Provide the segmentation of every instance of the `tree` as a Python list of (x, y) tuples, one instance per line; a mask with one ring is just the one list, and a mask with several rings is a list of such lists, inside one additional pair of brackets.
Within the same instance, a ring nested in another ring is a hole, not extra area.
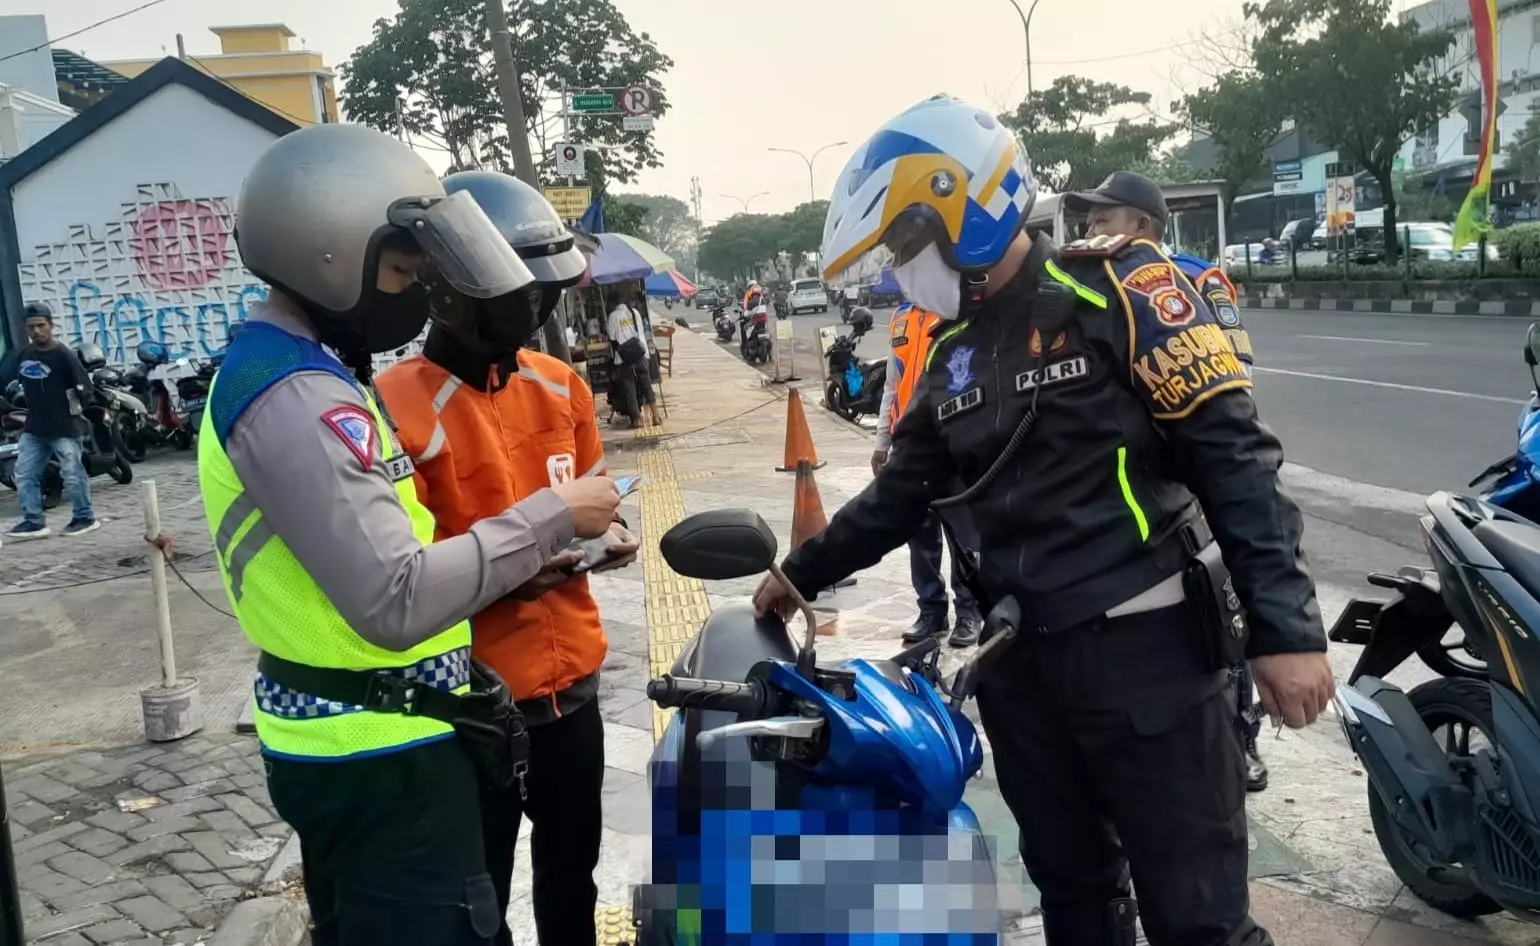
[(685, 202), (671, 196), (642, 194), (618, 195), (618, 200), (640, 207), (645, 212), (645, 218), (636, 234), (670, 255), (682, 266), (689, 267), (694, 261), (699, 234), (696, 220)]
[(1506, 167), (1523, 182), (1531, 182), (1540, 181), (1540, 111), (1532, 111), (1520, 133), (1505, 147)]
[[(373, 35), (344, 65), (341, 104), (350, 119), (394, 134), (399, 126), (448, 152), (454, 167), (511, 170), (510, 150), (491, 57), (482, 0), (399, 0), (400, 8), (394, 19), (375, 21)], [(635, 33), (611, 0), (511, 0), (509, 18), (515, 59), (520, 68), (529, 131), (538, 164), (549, 153), (554, 125), (543, 106), (547, 98), (563, 89), (617, 87), (638, 83), (652, 88), (655, 113), (662, 115), (668, 108), (659, 77), (673, 65), (645, 33)], [(604, 146), (594, 151), (611, 181), (632, 182), (641, 170), (661, 166), (661, 156), (647, 132), (624, 132), (620, 116), (581, 118), (571, 131), (573, 141)]]
[(615, 195), (605, 191), (601, 196), (605, 229), (609, 232), (619, 233), (646, 239), (645, 232), (649, 213), (646, 207), (632, 200), (631, 195)]
[(797, 259), (820, 250), (828, 211), (828, 200), (818, 200), (802, 204), (782, 217), (780, 250), (787, 252)]
[(1257, 71), (1277, 100), (1290, 103), (1296, 119), (1324, 143), (1332, 146), (1376, 180), (1383, 192), (1387, 259), (1393, 263), (1398, 253), (1393, 168), (1400, 146), (1418, 131), (1435, 124), (1450, 111), (1459, 83), (1458, 77), (1440, 72), (1439, 64), (1455, 42), (1452, 33), (1439, 29), (1422, 32), (1414, 21), (1396, 22), (1391, 15), (1392, 0), (1270, 0), (1247, 3), (1244, 12), (1262, 28), (1253, 48)]
[(1226, 206), (1231, 208), (1243, 188), (1270, 168), (1271, 149), (1278, 139), (1284, 116), (1266, 81), (1254, 74), (1233, 71), (1218, 77), (1213, 84), (1183, 98), (1176, 107), (1198, 133), (1204, 134), (1213, 142), (1216, 157), (1215, 171), (1222, 184)]
[[(1151, 95), (1111, 83), (1103, 83), (1076, 76), (1060, 76), (1045, 90), (1033, 91), (1014, 113), (1000, 116), (1002, 121), (1022, 135), (1039, 181), (1052, 191), (1061, 192), (1094, 188), (1109, 174), (1148, 159), (1175, 131), (1174, 126), (1153, 120), (1138, 122), (1125, 118), (1105, 119), (1110, 111), (1132, 105), (1149, 105)], [(1098, 133), (1109, 126), (1112, 130)]]
[(708, 229), (702, 236), (698, 257), (701, 270), (720, 279), (736, 282), (749, 278), (760, 278), (762, 266), (779, 253), (784, 217), (761, 214), (736, 214)]
[(1169, 152), (1154, 155), (1130, 165), (1127, 169), (1143, 174), (1160, 184), (1179, 184), (1207, 180), (1210, 176), (1194, 166), (1188, 157), (1186, 148), (1182, 147)]

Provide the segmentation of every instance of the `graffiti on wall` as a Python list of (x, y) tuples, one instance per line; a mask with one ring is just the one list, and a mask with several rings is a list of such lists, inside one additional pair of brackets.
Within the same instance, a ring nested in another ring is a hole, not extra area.
[(30, 260), (18, 266), (22, 299), (47, 303), (54, 313), (57, 328), (69, 344), (97, 343), (111, 363), (131, 362), (141, 341), (164, 342), (175, 354), (210, 355), (225, 346), (230, 326), (244, 320), (255, 304), (266, 298), (267, 288), (241, 266), (235, 246), (233, 202), (227, 197), (184, 197), (174, 184), (139, 184), (133, 199), (122, 203), (118, 219), (98, 224), (71, 223), (64, 242), (32, 246)]

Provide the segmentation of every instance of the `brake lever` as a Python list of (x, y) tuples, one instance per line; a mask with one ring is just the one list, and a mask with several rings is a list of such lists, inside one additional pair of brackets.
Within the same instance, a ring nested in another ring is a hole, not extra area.
[(777, 717), (768, 719), (752, 720), (734, 723), (699, 733), (697, 737), (697, 748), (702, 751), (708, 750), (718, 742), (728, 738), (765, 736), (792, 739), (813, 739), (824, 725), (824, 719), (813, 717)]

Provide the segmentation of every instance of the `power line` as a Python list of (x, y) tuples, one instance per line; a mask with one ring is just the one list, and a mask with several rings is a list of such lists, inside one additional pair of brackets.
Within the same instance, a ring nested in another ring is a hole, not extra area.
[(44, 49), (50, 46), (69, 39), (104, 25), (165, 2), (167, 0), (148, 0), (138, 6), (90, 24), (82, 28), (55, 38), (47, 39), (42, 43), (29, 48), (17, 51), (0, 57), (1, 62)]
[(1170, 52), (1190, 46), (1197, 45), (1202, 41), (1192, 40), (1133, 52), (1092, 58), (1068, 60), (1033, 60), (1036, 65), (1079, 65), (1100, 63), (1128, 59), (1165, 52)]

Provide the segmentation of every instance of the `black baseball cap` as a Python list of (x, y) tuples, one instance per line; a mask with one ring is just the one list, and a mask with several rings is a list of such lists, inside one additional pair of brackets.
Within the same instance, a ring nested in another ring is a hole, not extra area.
[(1144, 175), (1130, 171), (1117, 171), (1108, 176), (1096, 190), (1068, 194), (1065, 199), (1067, 208), (1086, 213), (1093, 206), (1127, 206), (1148, 214), (1163, 222), (1168, 216), (1167, 204), (1159, 185)]

